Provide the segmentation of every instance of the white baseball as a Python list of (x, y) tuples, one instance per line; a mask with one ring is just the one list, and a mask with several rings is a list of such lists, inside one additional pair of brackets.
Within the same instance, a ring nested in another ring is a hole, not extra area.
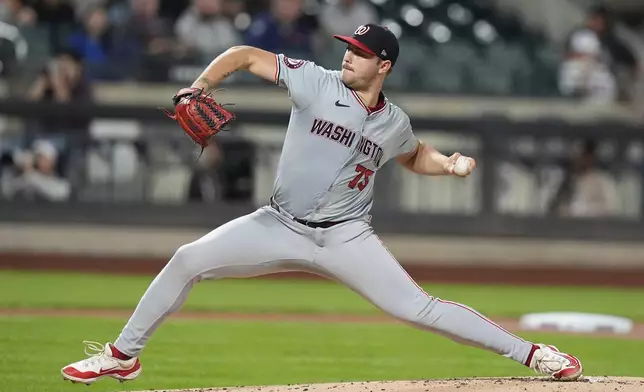
[(454, 173), (458, 175), (465, 175), (469, 173), (470, 169), (470, 161), (467, 157), (462, 156), (457, 159), (457, 160), (454, 167)]

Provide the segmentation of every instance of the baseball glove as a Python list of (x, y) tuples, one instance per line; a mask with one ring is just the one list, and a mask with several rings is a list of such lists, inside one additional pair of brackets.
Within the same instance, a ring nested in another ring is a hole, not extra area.
[(175, 110), (174, 114), (164, 109), (165, 114), (170, 118), (178, 122), (185, 132), (189, 136), (198, 144), (203, 148), (207, 146), (211, 137), (223, 130), (225, 126), (235, 119), (235, 115), (216, 102), (209, 94), (204, 94), (203, 89), (191, 88), (180, 89), (172, 98), (174, 104)]

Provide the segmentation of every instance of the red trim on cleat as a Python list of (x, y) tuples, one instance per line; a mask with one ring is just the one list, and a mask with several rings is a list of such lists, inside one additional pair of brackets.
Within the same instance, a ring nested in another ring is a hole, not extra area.
[(572, 380), (576, 379), (581, 375), (582, 371), (581, 363), (577, 358), (569, 354), (559, 353), (570, 361), (570, 366), (563, 369), (553, 374), (553, 378), (560, 380)]
[(72, 382), (95, 381), (98, 377), (109, 376), (114, 377), (122, 381), (127, 380), (130, 375), (139, 371), (141, 367), (138, 357), (135, 363), (130, 369), (125, 370), (121, 370), (117, 368), (103, 369), (98, 373), (93, 371), (82, 372), (72, 366), (69, 366), (62, 369), (63, 373), (73, 379)]
[(86, 354), (89, 358), (70, 364), (60, 370), (64, 379), (74, 382), (78, 382), (90, 384), (103, 377), (110, 377), (122, 381), (132, 380), (136, 378), (140, 375), (142, 368), (141, 364), (138, 358), (131, 358), (126, 360), (120, 359), (114, 354), (118, 352), (110, 342), (105, 345), (96, 342), (88, 341), (84, 341)]
[(130, 368), (131, 369), (114, 372), (114, 374), (115, 374), (122, 377), (126, 377), (133, 373), (134, 373), (140, 369), (141, 367), (138, 357), (134, 365)]

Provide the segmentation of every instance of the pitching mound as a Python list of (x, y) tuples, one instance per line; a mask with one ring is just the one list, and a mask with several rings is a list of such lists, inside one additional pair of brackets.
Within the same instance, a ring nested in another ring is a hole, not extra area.
[(153, 392), (330, 392), (423, 392), (467, 392), (471, 391), (484, 392), (565, 392), (572, 391), (595, 392), (614, 391), (627, 392), (644, 391), (644, 378), (624, 377), (586, 377), (581, 380), (573, 382), (558, 382), (535, 378), (483, 378), (407, 381), (383, 381), (318, 384), (312, 384), (261, 386), (206, 389), (185, 389), (170, 391), (157, 390)]

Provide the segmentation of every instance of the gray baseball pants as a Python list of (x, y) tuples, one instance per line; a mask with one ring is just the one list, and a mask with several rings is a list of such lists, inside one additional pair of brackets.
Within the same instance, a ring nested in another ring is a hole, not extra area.
[(475, 311), (463, 305), (433, 297), (424, 292), (405, 271), (379, 239), (367, 221), (357, 220), (341, 223), (330, 228), (311, 228), (294, 221), (287, 213), (265, 206), (250, 214), (228, 222), (195, 241), (180, 247), (168, 263), (150, 285), (115, 343), (116, 348), (126, 355), (138, 356), (155, 329), (172, 313), (181, 308), (194, 284), (204, 279), (241, 278), (290, 271), (302, 271), (320, 275), (345, 285), (386, 313), (414, 327), (439, 334), (460, 343), (486, 349), (525, 365), (532, 348), (532, 343), (515, 336)]

